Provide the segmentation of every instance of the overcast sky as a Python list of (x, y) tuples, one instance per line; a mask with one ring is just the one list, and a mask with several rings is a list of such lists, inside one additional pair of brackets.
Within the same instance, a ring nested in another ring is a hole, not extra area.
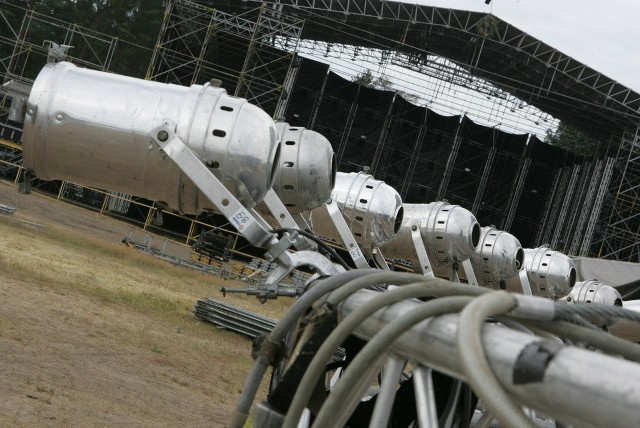
[(640, 94), (640, 0), (492, 0), (489, 6), (482, 0), (400, 0), (406, 3), (415, 3), (455, 9), (490, 12), (520, 29), (579, 61), (632, 89)]

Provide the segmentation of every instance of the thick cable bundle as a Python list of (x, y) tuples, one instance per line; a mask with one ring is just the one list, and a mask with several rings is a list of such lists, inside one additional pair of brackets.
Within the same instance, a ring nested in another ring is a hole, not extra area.
[[(429, 279), (413, 274), (355, 270), (313, 283), (277, 328), (282, 332), (294, 326), (295, 318), (305, 313), (300, 341), (295, 344), (284, 375), (273, 380), (270, 398), (256, 408), (254, 426), (276, 423), (285, 427), (296, 427), (301, 416), (310, 409), (314, 427), (348, 425), (364, 414), (371, 426), (384, 426), (392, 420), (412, 418), (421, 426), (448, 418), (469, 422), (475, 407), (473, 396), (468, 402), (466, 381), (483, 404), (485, 412), (482, 424), (497, 419), (506, 426), (535, 426), (530, 414), (523, 413), (521, 406), (536, 408), (563, 421), (576, 424), (592, 419), (595, 424), (610, 416), (591, 409), (575, 412), (573, 399), (558, 391), (558, 382), (572, 373), (554, 369), (571, 361), (580, 362), (589, 354), (598, 368), (610, 369), (606, 396), (600, 397), (602, 390), (589, 387), (589, 379), (573, 379), (566, 384), (582, 383), (575, 393), (599, 397), (614, 407), (621, 421), (617, 426), (633, 426), (640, 410), (640, 393), (630, 393), (615, 382), (640, 373), (640, 346), (612, 336), (581, 319), (594, 314), (640, 321), (640, 315), (614, 306), (568, 304), (541, 298), (454, 284), (440, 279)], [(323, 397), (316, 394), (336, 348), (353, 336), (368, 339), (354, 356), (347, 355), (349, 367)], [(404, 401), (407, 382), (413, 382), (417, 410), (399, 412), (394, 397)], [(274, 357), (280, 335), (267, 337), (257, 361), (267, 361)], [(238, 426), (248, 412), (252, 398), (243, 392), (243, 401), (230, 426)], [(445, 384), (447, 393), (459, 398), (456, 405), (447, 406), (441, 396)], [(587, 351), (586, 347), (622, 356), (626, 361)], [(395, 285), (383, 293), (366, 290), (374, 285)], [(247, 380), (250, 386), (260, 381), (255, 371)], [(536, 366), (539, 356), (545, 360), (542, 373)], [(447, 374), (448, 384), (431, 367)], [(384, 366), (381, 383), (375, 380)], [(380, 391), (370, 395), (374, 383)], [(435, 381), (439, 388), (429, 387)], [(570, 340), (573, 346), (562, 344)]]

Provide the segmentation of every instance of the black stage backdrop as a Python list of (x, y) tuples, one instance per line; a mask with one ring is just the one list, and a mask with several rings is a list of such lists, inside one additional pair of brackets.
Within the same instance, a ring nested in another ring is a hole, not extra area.
[[(338, 159), (338, 170), (344, 172), (361, 171), (366, 168), (377, 178), (394, 187), (402, 196), (405, 203), (429, 203), (442, 198), (473, 211), (482, 226), (492, 225), (504, 229), (509, 206), (513, 206), (516, 211), (510, 230), (526, 248), (543, 244), (534, 242), (537, 230), (543, 219), (554, 176), (559, 168), (577, 161), (563, 150), (546, 144), (534, 136), (507, 133), (496, 129), (477, 124), (465, 116), (443, 116), (422, 106), (416, 106), (395, 93), (362, 86), (330, 71), (325, 64), (302, 57), (297, 78), (286, 112), (286, 120), (294, 126), (304, 126), (322, 133), (331, 143)], [(530, 166), (524, 177), (524, 185), (520, 195), (516, 194), (515, 187), (528, 158)]]

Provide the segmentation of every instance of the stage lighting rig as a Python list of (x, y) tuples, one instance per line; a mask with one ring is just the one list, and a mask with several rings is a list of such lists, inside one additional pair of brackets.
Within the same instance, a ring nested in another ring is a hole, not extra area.
[(527, 284), (524, 281), (520, 282), (513, 279), (507, 281), (507, 286), (510, 291), (515, 291), (556, 300), (567, 295), (576, 282), (576, 271), (573, 261), (566, 255), (560, 252), (552, 250), (545, 246), (532, 249), (524, 249), (524, 263), (526, 275), (530, 286), (530, 291), (526, 288)]
[(153, 146), (150, 136), (156, 127), (168, 127), (161, 135), (165, 141), (169, 140), (168, 131), (183, 142), (186, 150), (196, 155), (209, 172), (227, 188), (244, 207), (254, 207), (273, 185), (280, 147), (275, 124), (262, 110), (243, 99), (229, 96), (224, 89), (209, 85), (177, 86), (84, 69), (65, 62), (46, 65), (34, 83), (29, 99), (24, 127), (24, 165), (44, 180), (59, 179), (103, 189), (116, 190), (158, 201), (182, 213), (193, 214), (215, 209), (214, 205), (177, 165), (169, 160), (166, 151)]
[(273, 185), (274, 190), (290, 212), (295, 214), (311, 210), (323, 205), (331, 195), (336, 179), (336, 165), (335, 156), (330, 142), (323, 136), (317, 132), (302, 127), (292, 126), (285, 122), (275, 122), (281, 142), (280, 160)]
[(229, 221), (252, 245), (266, 249), (265, 258), (279, 264), (269, 277), (259, 298), (275, 297), (278, 282), (295, 268), (302, 265), (312, 266), (319, 274), (334, 274), (343, 270), (315, 251), (300, 251), (293, 253), (288, 250), (297, 239), (296, 232), (286, 233), (280, 238), (270, 231), (271, 227), (252, 209), (270, 192), (277, 172), (280, 146), (276, 124), (265, 112), (241, 98), (229, 96), (224, 89), (208, 84), (185, 87), (144, 80), (79, 68), (67, 62), (46, 64), (35, 81), (27, 103), (24, 124), (24, 167), (44, 180), (58, 179), (93, 187), (124, 192), (160, 202), (171, 209), (188, 214), (214, 211), (222, 213)]
[[(591, 304), (623, 307), (623, 301), (621, 295), (614, 287), (595, 280), (589, 280), (575, 283), (569, 294), (559, 301), (571, 304)], [(609, 316), (605, 314), (594, 314), (590, 316), (586, 316), (587, 320), (600, 327), (605, 329), (614, 324), (618, 319), (617, 317)]]
[(314, 232), (319, 236), (329, 238), (342, 243), (349, 252), (356, 266), (363, 269), (369, 267), (364, 255), (372, 258), (381, 269), (389, 269), (379, 247), (393, 239), (402, 221), (404, 210), (401, 198), (397, 191), (382, 181), (377, 180), (370, 175), (363, 172), (353, 173), (340, 173), (336, 174), (335, 187), (325, 205), (312, 211), (311, 216)]
[(475, 270), (479, 285), (495, 289), (506, 289), (506, 281), (516, 276), (523, 271), (524, 265), (524, 252), (520, 243), (516, 237), (507, 232), (499, 230), (493, 227), (482, 227), (478, 246), (471, 256), (471, 262)]
[[(303, 213), (323, 205), (330, 196), (334, 186), (336, 173), (335, 157), (331, 144), (325, 137), (318, 133), (301, 127), (294, 127), (285, 122), (276, 122), (278, 138), (281, 142), (281, 150), (272, 190), (268, 191), (263, 200), (256, 209), (269, 223), (279, 228), (309, 231), (310, 227)], [(299, 250), (315, 248), (314, 244), (299, 234), (294, 243), (295, 248)]]
[(473, 269), (469, 260), (479, 244), (481, 229), (476, 219), (471, 212), (459, 206), (440, 201), (427, 204), (404, 204), (404, 215), (401, 225), (395, 238), (383, 246), (385, 252), (395, 258), (409, 260), (415, 272), (423, 274), (428, 277), (438, 276), (448, 278), (454, 281), (459, 281), (458, 275), (459, 265), (463, 265), (467, 279), (471, 283), (477, 285)]

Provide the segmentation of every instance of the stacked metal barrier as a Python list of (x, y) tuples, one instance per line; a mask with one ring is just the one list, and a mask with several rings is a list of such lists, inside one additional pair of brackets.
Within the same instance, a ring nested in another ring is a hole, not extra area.
[(243, 335), (253, 339), (263, 333), (267, 333), (271, 331), (275, 325), (276, 321), (259, 315), (253, 312), (242, 309), (237, 307), (211, 298), (198, 300), (194, 312), (196, 316), (205, 321), (212, 323), (217, 327), (229, 330)]

